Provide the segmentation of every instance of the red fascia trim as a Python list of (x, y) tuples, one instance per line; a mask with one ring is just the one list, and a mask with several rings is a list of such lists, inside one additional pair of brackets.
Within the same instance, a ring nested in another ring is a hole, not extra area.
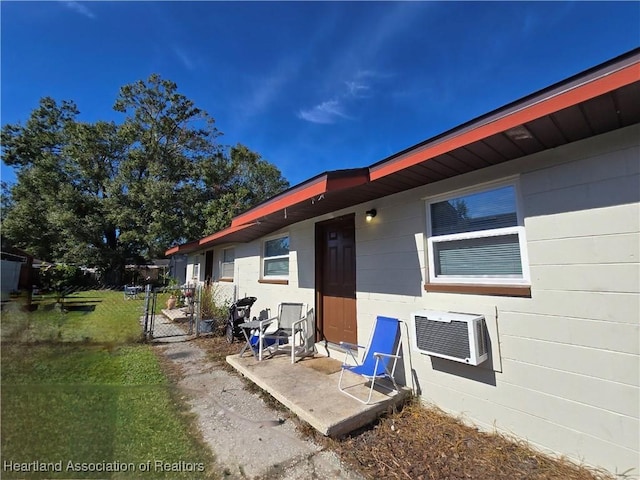
[(298, 203), (327, 192), (327, 176), (325, 175), (313, 183), (290, 191), (250, 210), (236, 217), (232, 221), (232, 227), (241, 227), (250, 222), (255, 222), (261, 218)]
[(208, 236), (203, 238), (198, 241), (199, 246), (202, 246), (212, 241), (221, 239), (230, 234), (234, 233), (238, 231), (243, 230), (256, 224), (256, 222), (245, 224), (242, 225), (232, 226)]
[(368, 182), (368, 172), (365, 170), (357, 174), (345, 174), (347, 175), (336, 174), (334, 177), (331, 172), (322, 176), (311, 183), (292, 190), (283, 194), (280, 198), (277, 197), (242, 214), (232, 220), (231, 226), (226, 229), (222, 230), (200, 240), (198, 245), (202, 246), (215, 240), (219, 240), (230, 234), (244, 229), (256, 224), (257, 220), (273, 213), (309, 199), (316, 197), (329, 191), (353, 187)]
[(198, 245), (198, 241), (193, 241), (187, 243), (175, 246), (165, 251), (165, 256), (168, 256), (188, 250), (192, 249)]
[(556, 112), (640, 80), (639, 61), (631, 65), (612, 73), (566, 91), (517, 111), (491, 122), (427, 148), (381, 165), (371, 169), (370, 176), (373, 181), (464, 146), (539, 118)]
[(348, 173), (338, 172), (329, 172), (314, 180), (308, 185), (302, 185), (287, 192), (234, 218), (231, 225), (234, 226), (240, 226), (250, 222), (254, 222), (268, 215), (278, 211), (328, 192), (349, 188), (367, 183), (369, 180), (368, 169), (363, 169), (359, 172), (349, 171)]

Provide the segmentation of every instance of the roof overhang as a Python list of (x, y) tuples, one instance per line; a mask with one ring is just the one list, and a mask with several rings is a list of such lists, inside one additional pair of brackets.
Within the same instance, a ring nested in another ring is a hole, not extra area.
[(258, 221), (276, 212), (304, 203), (319, 201), (323, 195), (330, 193), (363, 185), (369, 182), (369, 173), (367, 168), (342, 170), (326, 172), (286, 191), (234, 218), (232, 226), (244, 225), (249, 222)]
[(199, 242), (197, 241), (193, 241), (175, 246), (165, 251), (165, 255), (168, 256), (187, 253), (197, 250), (199, 246)]
[[(496, 136), (506, 136), (518, 149), (518, 142), (553, 135), (555, 140), (544, 138), (537, 141), (541, 150), (574, 140), (562, 135), (563, 128), (572, 128), (568, 125), (578, 112), (569, 111), (583, 106), (589, 109), (583, 113), (583, 123), (590, 124), (590, 120), (597, 114), (607, 114), (609, 125), (602, 128), (584, 132), (583, 138), (608, 131), (623, 125), (620, 109), (623, 105), (617, 102), (614, 93), (636, 83), (634, 87), (622, 94), (637, 98), (638, 82), (640, 78), (639, 54), (637, 50), (631, 59), (623, 58), (571, 78), (497, 110), (373, 165), (370, 169), (371, 180), (374, 181), (423, 162), (468, 146), (479, 147), (481, 142)], [(639, 106), (624, 101), (625, 113), (629, 113), (633, 123), (637, 121)], [(530, 155), (530, 148), (519, 147), (523, 154)], [(540, 124), (534, 123), (541, 120)]]
[(318, 175), (275, 196), (270, 199), (235, 217), (229, 227), (199, 240), (172, 247), (164, 253), (168, 256), (180, 253), (188, 253), (227, 243), (241, 243), (250, 241), (275, 231), (288, 225), (332, 211), (336, 206), (336, 202), (327, 202), (327, 198), (340, 197), (341, 193), (365, 184), (369, 183), (368, 168), (361, 168), (326, 172)]
[(289, 189), (235, 217), (230, 227), (200, 240), (169, 249), (165, 254), (184, 253), (226, 243), (238, 243), (251, 241), (298, 222), (406, 190), (533, 154), (545, 150), (635, 124), (640, 123), (640, 48), (630, 52), (471, 121), (389, 157), (366, 168), (326, 172)]
[(240, 243), (250, 241), (273, 232), (288, 225), (324, 214), (335, 209), (335, 203), (326, 201), (369, 182), (368, 169), (364, 168), (326, 172), (287, 190), (258, 205), (233, 219), (230, 227), (203, 238), (198, 242), (201, 249), (224, 243)]

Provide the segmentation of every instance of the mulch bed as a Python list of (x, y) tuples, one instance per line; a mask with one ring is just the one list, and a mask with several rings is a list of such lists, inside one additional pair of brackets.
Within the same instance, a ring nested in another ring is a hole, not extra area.
[(344, 460), (370, 479), (443, 480), (516, 480), (520, 479), (535, 480), (601, 480), (613, 478), (609, 473), (580, 466), (562, 458), (552, 458), (533, 450), (523, 440), (508, 438), (499, 434), (482, 432), (465, 424), (436, 408), (423, 406), (415, 400), (400, 411), (383, 418), (373, 427), (340, 441), (328, 441)]

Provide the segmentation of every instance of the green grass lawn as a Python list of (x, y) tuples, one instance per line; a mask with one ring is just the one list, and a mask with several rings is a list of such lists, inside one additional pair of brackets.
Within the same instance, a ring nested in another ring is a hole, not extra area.
[[(71, 309), (66, 313), (50, 308), (46, 302), (29, 314), (12, 307), (2, 312), (1, 391), (1, 478), (215, 478), (215, 465), (208, 451), (199, 441), (189, 416), (163, 373), (152, 346), (138, 342), (141, 329), (139, 322), (143, 301), (125, 300), (121, 292), (93, 291), (74, 295), (65, 301)], [(46, 472), (24, 472), (25, 467), (31, 470), (47, 468)]]

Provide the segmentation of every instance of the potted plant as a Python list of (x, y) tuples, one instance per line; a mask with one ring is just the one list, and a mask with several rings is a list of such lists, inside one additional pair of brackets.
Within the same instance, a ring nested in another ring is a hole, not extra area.
[(215, 283), (202, 288), (200, 299), (200, 333), (209, 333), (214, 331), (225, 325), (228, 314), (229, 303), (228, 299), (223, 299), (221, 293)]
[(175, 308), (178, 302), (178, 300), (181, 296), (181, 292), (179, 288), (175, 279), (170, 279), (168, 289), (166, 290), (170, 295), (166, 302), (166, 306), (168, 310)]
[(167, 300), (166, 305), (167, 309), (171, 310), (171, 309), (175, 308), (177, 302), (177, 298), (175, 294), (173, 293), (172, 292)]

